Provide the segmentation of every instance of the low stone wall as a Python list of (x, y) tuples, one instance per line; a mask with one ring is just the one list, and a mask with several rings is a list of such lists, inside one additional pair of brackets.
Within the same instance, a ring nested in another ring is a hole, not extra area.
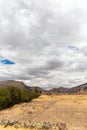
[(65, 123), (53, 122), (38, 122), (40, 123), (31, 121), (26, 122), (25, 120), (25, 122), (21, 122), (12, 120), (7, 120), (3, 119), (0, 121), (0, 125), (1, 125), (5, 128), (9, 126), (12, 126), (17, 129), (20, 128), (24, 128), (28, 129), (29, 127), (29, 129), (42, 130), (68, 130), (68, 129)]

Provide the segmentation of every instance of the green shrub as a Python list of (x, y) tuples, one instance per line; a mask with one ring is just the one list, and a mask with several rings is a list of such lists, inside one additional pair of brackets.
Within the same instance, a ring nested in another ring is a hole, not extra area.
[(12, 106), (21, 102), (21, 89), (16, 87), (7, 87), (8, 92), (9, 90), (10, 98), (9, 105)]
[(39, 97), (41, 95), (37, 92), (31, 91), (23, 90), (21, 96), (21, 101), (24, 102), (28, 102), (35, 98)]
[(9, 105), (10, 98), (10, 94), (8, 90), (4, 88), (0, 88), (0, 110), (4, 108), (7, 108)]
[(10, 107), (16, 104), (18, 104), (22, 102), (28, 102), (35, 98), (36, 98), (41, 95), (40, 94), (40, 93), (35, 91), (29, 90), (23, 90), (19, 88), (12, 86), (10, 87), (5, 87), (7, 88), (0, 87), (0, 110), (6, 108)]

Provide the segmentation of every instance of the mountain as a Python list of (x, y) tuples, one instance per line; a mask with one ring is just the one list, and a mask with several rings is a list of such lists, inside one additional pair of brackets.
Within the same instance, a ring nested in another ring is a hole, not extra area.
[(75, 87), (69, 88), (65, 88), (61, 87), (57, 88), (54, 88), (48, 91), (51, 93), (82, 93), (87, 92), (87, 83), (84, 84), (80, 85), (79, 85)]
[(48, 91), (51, 93), (68, 93), (70, 89), (68, 88), (61, 87), (57, 88), (54, 88)]
[(0, 81), (0, 87), (4, 87), (13, 86), (23, 89), (31, 90), (34, 91), (38, 91), (43, 94), (51, 94), (66, 93), (80, 93), (87, 92), (87, 83), (81, 85), (75, 86), (77, 87), (67, 88), (62, 87), (54, 88), (53, 88), (49, 90), (45, 90), (37, 86), (28, 86), (23, 83), (24, 82), (12, 80), (8, 80), (6, 81)]
[(8, 80), (6, 81), (0, 81), (0, 87), (4, 87), (13, 86), (23, 89), (29, 89), (31, 87), (26, 86), (23, 82), (12, 80)]
[(11, 80), (8, 80), (4, 81), (0, 81), (0, 87), (5, 87), (12, 86), (17, 87), (21, 89), (23, 89), (35, 91), (41, 92), (44, 91), (43, 89), (37, 86), (28, 86), (24, 84), (24, 83), (20, 81)]
[(70, 92), (87, 92), (87, 83), (86, 83), (79, 85), (70, 89)]

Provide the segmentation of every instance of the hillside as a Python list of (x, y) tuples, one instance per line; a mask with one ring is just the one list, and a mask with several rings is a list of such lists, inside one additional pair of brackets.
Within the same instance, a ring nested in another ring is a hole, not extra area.
[(83, 84), (82, 84), (75, 87), (69, 88), (60, 87), (56, 88), (51, 88), (53, 89), (46, 91), (51, 94), (54, 94), (61, 93), (59, 94), (64, 93), (70, 93), (71, 94), (78, 93), (76, 94), (85, 93), (87, 92), (87, 83)]
[(23, 82), (12, 80), (8, 80), (6, 81), (0, 81), (0, 87), (4, 87), (13, 86), (18, 87), (22, 89), (26, 89), (27, 87)]

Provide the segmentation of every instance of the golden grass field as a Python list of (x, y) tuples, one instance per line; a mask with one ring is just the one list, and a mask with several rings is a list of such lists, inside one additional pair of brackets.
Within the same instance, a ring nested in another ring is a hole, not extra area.
[[(5, 128), (1, 126), (0, 125), (0, 130), (25, 130), (27, 129), (21, 128), (16, 129), (13, 127), (9, 127)], [(29, 130), (29, 129), (28, 128), (28, 130)]]
[[(12, 120), (11, 119), (15, 120), (24, 121), (28, 121), (30, 120), (35, 122), (39, 122), (39, 123), (44, 121), (51, 122), (62, 122), (67, 124), (68, 130), (87, 130), (87, 95), (53, 95), (49, 96), (45, 95), (43, 95), (38, 98), (39, 99), (34, 99), (33, 101), (29, 103), (25, 103), (17, 105), (16, 105), (13, 107), (12, 108), (1, 111), (0, 112), (0, 119), (4, 118), (8, 120)], [(13, 127), (3, 128), (1, 125), (0, 130), (5, 130), (3, 129), (10, 130), (16, 130)], [(22, 128), (21, 128), (17, 130), (26, 130)]]

